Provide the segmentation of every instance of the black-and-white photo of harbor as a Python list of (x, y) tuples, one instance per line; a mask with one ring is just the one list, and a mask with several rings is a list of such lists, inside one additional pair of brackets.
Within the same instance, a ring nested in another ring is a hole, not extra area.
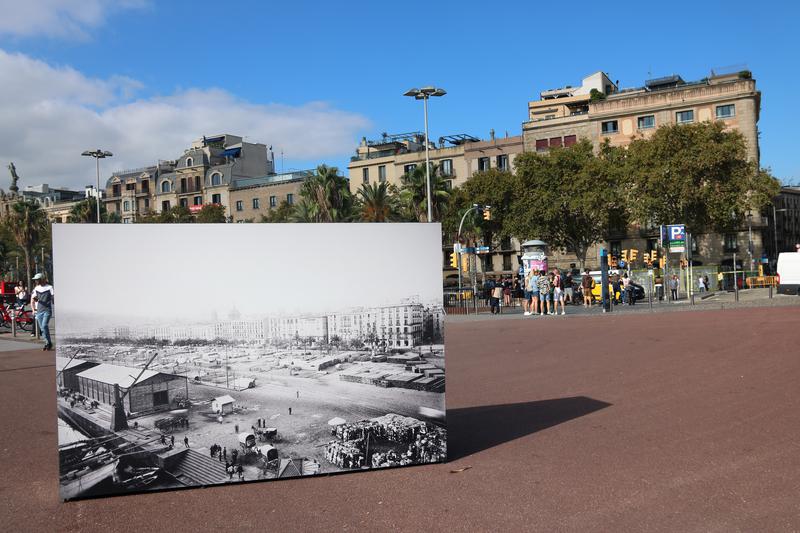
[(441, 286), (441, 245), (439, 224), (246, 225), (55, 226), (55, 275), (59, 288), (59, 321), (56, 357), (61, 498), (67, 500), (124, 493), (292, 477), (446, 461), (444, 326)]

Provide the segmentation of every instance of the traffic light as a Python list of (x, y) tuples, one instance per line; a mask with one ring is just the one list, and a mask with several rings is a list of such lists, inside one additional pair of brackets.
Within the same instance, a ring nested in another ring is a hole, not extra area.
[(658, 259), (658, 252), (656, 249), (652, 249), (650, 253), (650, 259), (652, 262), (656, 262)]
[(482, 213), (484, 221), (491, 221), (491, 211), (488, 209), (484, 209)]
[(617, 268), (618, 266), (618, 260), (616, 256), (611, 256), (610, 260), (610, 264), (611, 268)]
[(467, 254), (463, 254), (461, 260), (461, 269), (464, 273), (469, 272), (469, 257)]
[(459, 254), (456, 252), (451, 252), (450, 257), (450, 264), (452, 268), (458, 268), (459, 264), (458, 257)]
[(639, 251), (635, 249), (631, 249), (629, 252), (629, 256), (630, 262), (635, 262), (637, 258), (638, 252)]
[(682, 258), (681, 260), (680, 258), (680, 266), (682, 269), (686, 269), (688, 265), (688, 261), (687, 260)]
[(621, 257), (622, 261), (627, 263), (628, 261), (628, 250), (622, 250), (621, 255)]
[(643, 256), (643, 262), (648, 265), (650, 264), (650, 254), (648, 253), (644, 253)]
[(659, 265), (661, 269), (664, 269), (666, 264), (666, 259), (665, 257), (661, 257), (659, 260)]

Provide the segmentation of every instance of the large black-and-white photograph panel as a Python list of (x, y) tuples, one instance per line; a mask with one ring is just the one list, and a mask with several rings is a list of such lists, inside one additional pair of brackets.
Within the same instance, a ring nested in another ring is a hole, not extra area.
[(442, 256), (440, 225), (430, 224), (59, 225), (54, 225), (54, 284), (57, 288), (56, 373), (61, 498), (67, 500), (143, 491), (264, 480), (446, 461), (445, 374), (441, 268)]

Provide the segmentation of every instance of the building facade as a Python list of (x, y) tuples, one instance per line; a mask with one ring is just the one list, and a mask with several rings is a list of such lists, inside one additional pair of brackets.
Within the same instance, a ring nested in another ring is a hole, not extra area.
[(230, 213), (233, 222), (259, 222), (261, 215), (266, 216), (271, 211), (280, 207), (283, 201), (292, 206), (297, 201), (304, 182), (315, 173), (311, 170), (300, 171), (250, 178), (236, 179), (231, 185), (229, 193)]
[(767, 214), (772, 218), (772, 238), (770, 258), (776, 260), (778, 253), (796, 251), (796, 245), (800, 243), (800, 186), (784, 186), (777, 197), (773, 199), (773, 204)]
[(274, 154), (265, 144), (244, 142), (242, 137), (227, 134), (199, 138), (179, 157), (173, 160), (160, 161), (155, 165), (113, 173), (106, 185), (104, 202), (108, 211), (119, 213), (123, 223), (134, 222), (139, 215), (149, 212), (159, 213), (177, 206), (185, 207), (194, 213), (210, 204), (225, 206), (228, 216), (232, 213), (230, 198), (230, 189), (237, 180), (274, 175)]
[[(492, 130), (489, 140), (482, 140), (466, 134), (452, 135), (441, 137), (438, 143), (430, 143), (428, 147), (430, 162), (438, 166), (440, 174), (451, 187), (460, 186), (476, 172), (490, 169), (511, 170), (514, 158), (523, 151), (523, 140), (521, 136), (496, 138)], [(351, 191), (354, 195), (363, 184), (387, 183), (398, 187), (402, 186), (402, 176), (413, 171), (419, 166), (425, 164), (425, 135), (419, 132), (392, 135), (384, 134), (381, 139), (371, 140), (363, 138), (348, 166), (348, 174)]]

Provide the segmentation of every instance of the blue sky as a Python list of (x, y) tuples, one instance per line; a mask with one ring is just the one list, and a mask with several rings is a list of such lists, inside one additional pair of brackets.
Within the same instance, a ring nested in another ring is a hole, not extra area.
[[(800, 85), (796, 38), (800, 10), (794, 2), (633, 2), (566, 4), (552, 8), (527, 2), (446, 2), (421, 4), (376, 2), (223, 2), (183, 1), (29, 0), (23, 4), (0, 0), (1, 13), (16, 13), (0, 25), (0, 77), (19, 79), (0, 117), (15, 116), (0, 123), (0, 161), (14, 160), (29, 183), (45, 181), (79, 186), (92, 177), (92, 166), (72, 155), (77, 147), (103, 146), (118, 155), (113, 168), (145, 164), (159, 158), (172, 158), (194, 138), (223, 129), (285, 150), (285, 167), (304, 168), (324, 162), (344, 168), (360, 137), (422, 129), (422, 105), (401, 95), (409, 87), (431, 84), (446, 88), (449, 95), (431, 102), (431, 137), (462, 132), (486, 138), (493, 127), (499, 135), (519, 133), (528, 102), (543, 89), (578, 83), (583, 76), (602, 69), (625, 87), (641, 85), (646, 78), (678, 73), (688, 80), (705, 77), (710, 69), (742, 64), (752, 71), (762, 92), (761, 163), (783, 181), (800, 181), (800, 164), (793, 145), (793, 94)], [(39, 138), (54, 148), (51, 162), (41, 160)]]

